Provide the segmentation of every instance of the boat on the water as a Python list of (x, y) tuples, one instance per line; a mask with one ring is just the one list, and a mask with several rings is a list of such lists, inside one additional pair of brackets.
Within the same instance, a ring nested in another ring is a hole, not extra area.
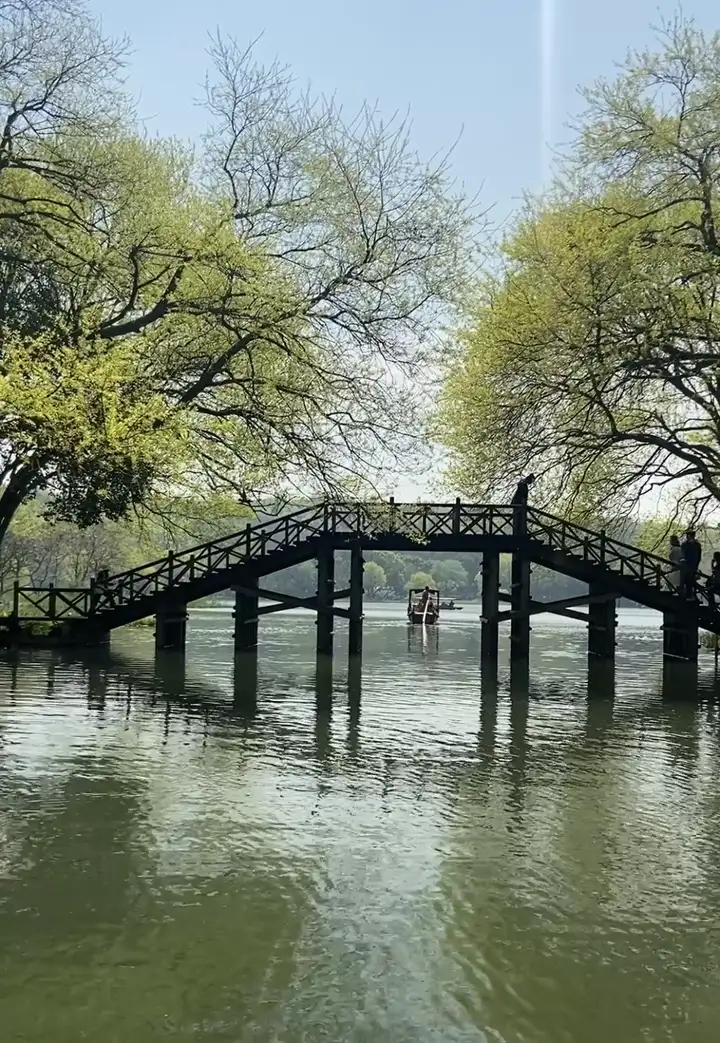
[(435, 588), (426, 587), (410, 589), (408, 593), (408, 619), (411, 624), (424, 625), (433, 625), (438, 623), (441, 605), (439, 591)]
[(451, 611), (462, 610), (464, 606), (456, 605), (454, 600), (449, 600), (447, 601), (442, 601), (439, 606), (441, 610), (446, 611)]

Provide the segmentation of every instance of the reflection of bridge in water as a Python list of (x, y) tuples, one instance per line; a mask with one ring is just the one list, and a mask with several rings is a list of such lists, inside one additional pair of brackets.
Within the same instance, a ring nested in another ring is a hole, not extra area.
[[(618, 599), (625, 598), (663, 613), (664, 656), (694, 661), (697, 657), (699, 627), (720, 634), (720, 612), (715, 610), (702, 576), (695, 599), (685, 599), (667, 584), (673, 565), (658, 556), (530, 507), (455, 503), (434, 505), (398, 504), (393, 501), (370, 504), (324, 503), (245, 528), (242, 532), (180, 552), (77, 589), (16, 587), (13, 613), (3, 621), (10, 633), (21, 634), (23, 621), (39, 618), (48, 623), (56, 643), (104, 643), (113, 629), (152, 615), (156, 616), (156, 649), (185, 650), (188, 603), (230, 588), (235, 590), (235, 650), (247, 656), (257, 649), (259, 618), (270, 613), (303, 606), (317, 614), (317, 656), (332, 656), (335, 618), (348, 619), (350, 657), (361, 654), (363, 625), (363, 550), (470, 552), (482, 554), (482, 658), (491, 670), (497, 667), (500, 623), (510, 622), (510, 653), (512, 662), (525, 665), (529, 658), (531, 618), (538, 613), (552, 613), (586, 623), (590, 656), (611, 661), (615, 655)], [(260, 585), (263, 578), (312, 558), (318, 563), (317, 594), (308, 598), (295, 598)], [(586, 583), (587, 594), (543, 603), (531, 596), (531, 572), (533, 563)], [(335, 587), (335, 553), (350, 552), (350, 586), (344, 590)], [(512, 555), (511, 592), (500, 591), (500, 554)], [(348, 608), (336, 603), (349, 598)]]
[[(493, 675), (478, 671), (478, 714), (477, 743), (464, 751), (481, 759), (492, 758), (498, 744), (500, 717), (514, 771), (521, 770), (530, 722), (554, 703), (584, 708), (584, 728), (568, 733), (562, 747), (568, 757), (601, 752), (608, 733), (642, 732), (670, 713), (696, 713), (698, 700), (711, 709), (720, 706), (720, 682), (716, 676), (699, 679), (694, 663), (666, 661), (659, 681), (642, 701), (617, 701), (614, 663), (599, 659), (589, 659), (586, 677), (578, 677), (574, 669), (542, 683), (529, 682), (521, 673), (507, 676), (500, 685)], [(184, 657), (164, 652), (149, 660), (102, 648), (78, 652), (44, 652), (48, 695), (55, 690), (62, 671), (81, 669), (87, 686), (88, 709), (103, 711), (112, 691), (112, 702), (124, 704), (128, 719), (140, 704), (162, 712), (166, 735), (173, 727), (199, 725), (219, 737), (225, 729), (259, 728), (280, 754), (294, 746), (297, 736), (291, 722), (276, 712), (277, 676), (259, 679), (256, 655), (235, 656), (227, 689), (187, 670)], [(339, 669), (330, 657), (323, 657), (302, 678), (299, 688), (314, 699), (317, 754), (328, 747), (331, 720), (344, 721), (348, 752), (358, 753), (360, 747), (363, 679), (360, 659), (352, 657), (346, 669)], [(18, 672), (26, 668), (23, 651), (10, 657), (11, 692), (17, 690)], [(549, 768), (558, 752), (557, 743), (546, 750)], [(534, 750), (535, 761), (540, 764), (545, 756), (542, 742)], [(33, 667), (41, 666), (34, 657)]]

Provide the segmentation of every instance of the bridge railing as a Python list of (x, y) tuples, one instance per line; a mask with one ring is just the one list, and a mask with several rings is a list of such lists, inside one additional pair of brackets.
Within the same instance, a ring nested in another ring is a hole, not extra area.
[(45, 588), (30, 586), (21, 586), (17, 584), (14, 591), (13, 615), (18, 619), (56, 621), (86, 617), (90, 614), (90, 588), (66, 588), (50, 585)]
[[(413, 504), (391, 501), (316, 504), (282, 516), (247, 525), (239, 532), (177, 552), (135, 568), (112, 575), (101, 582), (94, 581), (90, 588), (21, 588), (16, 593), (16, 614), (49, 619), (75, 618), (120, 608), (143, 599), (155, 597), (179, 584), (198, 580), (274, 553), (309, 544), (331, 533), (337, 536), (369, 536), (394, 533), (421, 545), (440, 536), (512, 537), (518, 533), (518, 508), (507, 504), (467, 504), (457, 500), (451, 504)], [(667, 577), (677, 567), (664, 558), (530, 506), (521, 518), (526, 535), (546, 547), (658, 589), (667, 589)], [(697, 598), (704, 608), (709, 602), (702, 576)]]
[[(667, 559), (607, 535), (605, 531), (594, 531), (576, 523), (562, 519), (539, 509), (530, 507), (527, 513), (528, 535), (551, 549), (605, 568), (619, 575), (659, 590), (673, 590), (669, 583), (669, 576), (678, 571), (678, 566)], [(698, 571), (696, 596), (701, 607), (713, 607), (707, 591), (708, 575)]]

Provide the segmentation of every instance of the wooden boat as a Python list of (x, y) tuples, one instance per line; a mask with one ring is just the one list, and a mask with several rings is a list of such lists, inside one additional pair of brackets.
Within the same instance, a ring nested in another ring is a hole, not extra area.
[(464, 606), (456, 605), (454, 600), (440, 602), (440, 606), (439, 606), (442, 611), (451, 611), (462, 610)]
[(434, 625), (438, 622), (441, 606), (439, 592), (436, 588), (412, 588), (408, 594), (408, 619), (411, 624), (424, 625)]

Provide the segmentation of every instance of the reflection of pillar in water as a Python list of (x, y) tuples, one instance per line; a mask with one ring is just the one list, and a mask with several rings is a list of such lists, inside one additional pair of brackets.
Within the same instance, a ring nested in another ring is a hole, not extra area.
[(348, 665), (348, 726), (347, 743), (349, 752), (353, 755), (358, 753), (361, 709), (362, 664), (360, 656), (351, 656)]
[(685, 661), (677, 659), (664, 659), (663, 663), (662, 686), (662, 696), (664, 700), (672, 701), (698, 700), (698, 666), (697, 661)]
[(513, 684), (511, 679), (510, 720), (509, 777), (510, 784), (509, 803), (511, 812), (516, 821), (521, 825), (521, 817), (524, 806), (526, 779), (527, 737), (527, 728), (529, 713), (529, 695), (527, 685)]
[(316, 700), (316, 705), (326, 710), (330, 709), (332, 705), (333, 683), (333, 662), (331, 656), (318, 656), (316, 664), (315, 684)]
[(154, 663), (154, 685), (157, 690), (172, 697), (182, 696), (186, 688), (186, 665), (184, 653), (176, 651), (161, 650), (156, 652)]
[(316, 756), (323, 761), (328, 756), (331, 738), (332, 701), (333, 683), (333, 666), (331, 657), (319, 657), (317, 661), (315, 682), (316, 696), (315, 740), (316, 744)]
[(510, 682), (512, 696), (519, 695), (527, 698), (529, 689), (529, 659), (525, 657), (520, 658), (511, 659)]
[(16, 694), (18, 687), (18, 654), (16, 649), (10, 649), (9, 653), (10, 657), (10, 689), (11, 693)]
[(615, 665), (613, 660), (598, 659), (590, 655), (588, 663), (586, 738), (594, 744), (601, 743), (613, 722), (615, 686)]
[(480, 721), (479, 744), (481, 750), (489, 759), (494, 753), (495, 747), (498, 705), (497, 690), (497, 670), (495, 670), (494, 683), (482, 681), (482, 692), (480, 712)]
[(590, 655), (588, 659), (588, 681), (587, 690), (588, 700), (596, 699), (613, 702), (615, 692), (615, 663), (613, 658), (605, 659)]
[(250, 717), (254, 716), (257, 711), (258, 677), (258, 660), (255, 649), (235, 654), (233, 672), (233, 699), (235, 709), (245, 716)]

